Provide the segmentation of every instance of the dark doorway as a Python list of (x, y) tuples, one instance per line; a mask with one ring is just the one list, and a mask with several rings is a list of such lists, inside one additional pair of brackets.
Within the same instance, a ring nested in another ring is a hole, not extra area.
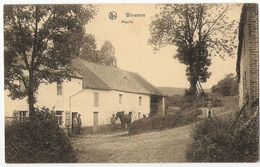
[(151, 96), (150, 103), (150, 115), (153, 116), (157, 114), (158, 112), (158, 107), (159, 97), (157, 96)]

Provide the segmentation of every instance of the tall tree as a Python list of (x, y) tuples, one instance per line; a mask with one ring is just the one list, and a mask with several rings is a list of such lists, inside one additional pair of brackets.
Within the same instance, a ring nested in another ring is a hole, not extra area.
[(222, 57), (223, 58), (227, 55), (232, 56), (234, 49), (234, 45), (237, 30), (234, 28), (235, 22), (228, 17), (228, 12), (231, 7), (227, 4), (179, 4), (175, 5), (171, 4), (166, 4), (160, 9), (160, 14), (155, 16), (150, 26), (151, 37), (148, 42), (157, 50), (167, 45), (173, 45), (177, 47), (177, 52), (174, 58), (178, 59), (180, 63), (187, 65), (186, 71), (186, 75), (190, 84), (190, 88), (189, 90), (191, 94), (196, 94), (196, 86), (198, 82), (206, 82), (211, 74), (208, 69), (211, 64), (211, 58), (213, 55)]
[[(4, 5), (4, 46), (5, 80), (5, 89), (9, 89), (11, 98), (22, 98), (28, 96), (29, 112), (30, 117), (35, 114), (34, 106), (37, 100), (36, 98), (37, 90), (41, 80), (46, 80), (49, 82), (54, 82), (60, 79), (68, 78), (72, 75), (72, 70), (69, 65), (72, 58), (78, 56), (80, 47), (82, 42), (82, 37), (85, 33), (84, 26), (95, 16), (95, 9), (90, 5), (86, 6), (78, 5)], [(18, 87), (13, 84), (13, 80), (21, 80), (26, 90), (23, 93)]]
[(94, 35), (90, 34), (86, 34), (83, 38), (83, 45), (80, 52), (80, 56), (81, 58), (86, 60), (92, 62), (108, 66), (117, 66), (117, 61), (115, 55), (115, 49), (110, 41), (105, 41), (100, 50), (97, 49), (96, 41)]
[(102, 47), (101, 48), (100, 52), (99, 54), (101, 63), (108, 66), (117, 66), (117, 61), (115, 55), (115, 49), (110, 41), (105, 41)]
[(91, 62), (98, 63), (99, 59), (98, 58), (98, 54), (96, 42), (94, 35), (90, 34), (86, 34), (83, 38), (83, 44), (81, 49), (80, 50), (80, 57), (83, 59), (87, 60)]

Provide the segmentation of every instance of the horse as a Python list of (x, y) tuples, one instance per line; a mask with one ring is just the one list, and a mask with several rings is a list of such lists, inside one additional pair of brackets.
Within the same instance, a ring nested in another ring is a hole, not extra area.
[(125, 129), (125, 125), (127, 125), (127, 129), (130, 129), (131, 127), (131, 120), (132, 114), (131, 110), (128, 114), (124, 114), (124, 111), (120, 111), (122, 112), (117, 112), (116, 115), (116, 120), (119, 118), (121, 122), (122, 126), (122, 129)]

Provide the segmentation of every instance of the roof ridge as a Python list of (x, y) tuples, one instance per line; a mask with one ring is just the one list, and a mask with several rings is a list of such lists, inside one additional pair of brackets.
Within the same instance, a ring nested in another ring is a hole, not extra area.
[(116, 69), (126, 72), (137, 73), (135, 74), (141, 75), (138, 73), (134, 72), (123, 69), (119, 68), (121, 67), (113, 66), (109, 66), (97, 63), (82, 59), (83, 58), (76, 58), (80, 60), (78, 61), (82, 61), (84, 65), (84, 62), (86, 62), (90, 64), (97, 65), (95, 66), (100, 66), (105, 68), (109, 68)]

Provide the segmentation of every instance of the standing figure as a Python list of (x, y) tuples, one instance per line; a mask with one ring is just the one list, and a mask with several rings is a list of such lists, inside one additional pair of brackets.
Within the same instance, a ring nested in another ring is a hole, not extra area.
[(142, 118), (141, 117), (141, 113), (139, 111), (138, 113), (138, 119)]
[(111, 125), (113, 131), (115, 128), (116, 123), (116, 119), (115, 114), (112, 114), (111, 121)]
[(77, 120), (78, 124), (78, 129), (77, 134), (81, 134), (82, 122), (81, 118), (81, 114), (78, 114)]
[(78, 120), (76, 115), (73, 116), (72, 125), (72, 130), (73, 136), (77, 136), (76, 135), (78, 131)]
[(127, 118), (126, 119), (127, 126), (129, 133), (132, 131), (132, 112), (131, 110), (128, 114)]
[(209, 99), (207, 106), (208, 110), (207, 115), (208, 118), (212, 118), (211, 117), (212, 110), (211, 112), (212, 107), (212, 103)]

